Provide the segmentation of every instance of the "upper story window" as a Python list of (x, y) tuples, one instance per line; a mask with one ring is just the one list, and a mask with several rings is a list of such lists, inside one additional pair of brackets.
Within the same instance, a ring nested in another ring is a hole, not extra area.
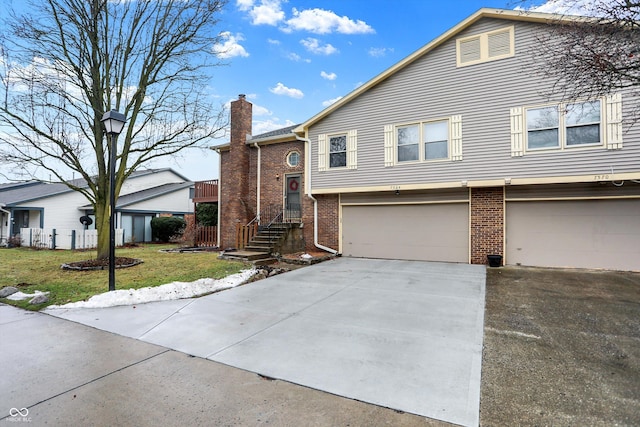
[(462, 160), (462, 115), (454, 115), (445, 119), (398, 125), (384, 125), (384, 162), (386, 168), (396, 164), (435, 160), (447, 160), (458, 161)]
[(526, 151), (534, 152), (539, 151), (572, 149), (578, 147), (603, 147), (609, 150), (617, 150), (623, 148), (622, 119), (622, 98), (619, 93), (609, 95), (597, 100), (582, 102), (565, 103), (536, 107), (515, 107), (510, 109), (511, 133), (511, 157), (522, 157)]
[(399, 126), (397, 128), (397, 162), (403, 162), (425, 160), (449, 159), (449, 120), (440, 120), (442, 121), (427, 122), (423, 123)]
[(347, 151), (347, 135), (339, 135), (337, 136), (331, 136), (329, 139), (329, 168), (346, 167)]
[(514, 26), (510, 26), (501, 29), (462, 38), (456, 40), (457, 62), (457, 66), (465, 66), (505, 58), (511, 57), (515, 55), (515, 47)]
[(339, 169), (343, 168), (350, 169), (357, 169), (357, 130), (353, 129), (345, 133), (328, 134), (318, 134), (318, 171), (324, 171), (331, 169)]
[(601, 100), (588, 102), (567, 104), (537, 108), (526, 108), (527, 143), (527, 150), (565, 148), (590, 145), (602, 145), (601, 124)]

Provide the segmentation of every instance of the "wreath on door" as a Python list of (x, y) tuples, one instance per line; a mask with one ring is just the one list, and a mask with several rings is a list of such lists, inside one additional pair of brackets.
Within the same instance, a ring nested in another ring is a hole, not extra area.
[(294, 179), (290, 181), (289, 185), (289, 189), (292, 191), (297, 191), (299, 186), (298, 181)]

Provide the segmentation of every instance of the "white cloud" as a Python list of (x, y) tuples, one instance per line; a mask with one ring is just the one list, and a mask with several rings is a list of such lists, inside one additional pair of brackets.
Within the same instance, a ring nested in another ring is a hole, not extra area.
[(286, 120), (284, 124), (280, 123), (278, 118), (274, 118), (276, 119), (272, 119), (261, 121), (253, 121), (252, 126), (252, 134), (257, 135), (290, 126), (297, 124), (290, 120)]
[(374, 57), (381, 57), (386, 56), (387, 53), (393, 53), (395, 49), (391, 48), (377, 48), (371, 47), (368, 51), (369, 56)]
[(236, 3), (237, 6), (239, 10), (244, 11), (248, 10), (253, 6), (254, 2), (254, 0), (237, 0)]
[[(549, 0), (538, 6), (531, 6), (528, 10), (537, 12), (552, 13), (563, 15), (574, 15), (593, 16), (598, 15), (598, 5), (608, 4), (611, 0)], [(515, 9), (521, 9), (519, 6)]]
[(270, 44), (275, 45), (279, 45), (282, 43), (278, 40), (277, 40), (269, 38), (268, 40), (267, 38), (267, 42)]
[(325, 71), (321, 71), (320, 75), (321, 75), (322, 78), (329, 80), (335, 80), (337, 77), (338, 76), (334, 73), (326, 73)]
[(286, 21), (287, 27), (283, 30), (289, 32), (294, 30), (301, 31), (307, 31), (318, 34), (325, 34), (335, 32), (345, 34), (360, 34), (375, 33), (375, 30), (365, 22), (360, 20), (355, 21), (345, 16), (340, 17), (332, 11), (325, 10), (317, 8), (299, 11), (293, 8), (293, 18)]
[(252, 5), (249, 15), (251, 17), (253, 25), (270, 25), (274, 26), (285, 19), (285, 14), (281, 8), (281, 0), (261, 0), (260, 5)]
[(302, 91), (298, 89), (293, 88), (289, 88), (285, 86), (280, 82), (273, 88), (269, 88), (270, 92), (278, 95), (282, 95), (297, 99), (301, 99), (304, 95)]
[(229, 31), (220, 33), (220, 38), (224, 42), (215, 44), (212, 49), (217, 56), (222, 59), (226, 59), (239, 56), (248, 58), (249, 54), (239, 42), (243, 41), (244, 37), (240, 34), (232, 35)]
[(340, 52), (336, 48), (330, 44), (327, 44), (323, 46), (320, 45), (320, 40), (310, 37), (299, 42), (310, 52), (316, 54), (329, 55)]
[(254, 103), (252, 107), (252, 113), (254, 117), (259, 116), (272, 116), (273, 112), (268, 109)]
[(322, 105), (325, 107), (327, 107), (333, 104), (343, 98), (342, 96), (338, 96), (337, 98), (330, 99), (322, 102)]

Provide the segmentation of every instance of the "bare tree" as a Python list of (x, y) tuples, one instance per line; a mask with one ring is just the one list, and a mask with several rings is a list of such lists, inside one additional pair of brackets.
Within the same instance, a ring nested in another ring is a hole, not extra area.
[[(610, 93), (623, 90), (637, 96), (640, 90), (640, 1), (636, 0), (549, 0), (543, 6), (530, 7), (531, 0), (517, 2), (528, 11), (556, 12), (556, 18), (550, 19), (548, 30), (539, 34), (537, 45), (533, 48), (532, 63), (526, 67), (555, 82), (546, 95), (556, 97), (561, 96), (566, 100), (595, 98)], [(637, 120), (637, 110), (632, 121)]]
[[(127, 124), (118, 140), (116, 168), (116, 199), (124, 181), (138, 168), (157, 158), (176, 155), (186, 148), (201, 146), (225, 127), (224, 107), (214, 107), (207, 93), (208, 68), (219, 64), (212, 48), (219, 39), (215, 27), (226, 0), (166, 0), (144, 1), (116, 0), (31, 0), (27, 13), (13, 13), (0, 40), (0, 162), (29, 179), (48, 176), (83, 194), (94, 208), (98, 233), (98, 258), (107, 258), (109, 245), (109, 169), (110, 147), (100, 119), (107, 110), (116, 109), (127, 116)], [(68, 180), (71, 176), (82, 177), (83, 184)]]

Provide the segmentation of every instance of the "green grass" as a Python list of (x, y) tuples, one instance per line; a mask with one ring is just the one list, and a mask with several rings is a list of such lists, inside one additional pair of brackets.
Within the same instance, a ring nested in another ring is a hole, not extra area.
[[(0, 248), (0, 288), (7, 286), (16, 286), (24, 293), (32, 293), (36, 290), (50, 293), (50, 303), (37, 306), (29, 305), (27, 301), (13, 301), (0, 298), (1, 302), (33, 310), (38, 310), (52, 304), (62, 304), (84, 300), (94, 295), (108, 291), (108, 270), (85, 271), (61, 270), (61, 264), (96, 258), (96, 251), (36, 250), (25, 248)], [(155, 245), (151, 244), (132, 248), (116, 248), (116, 256), (143, 259), (143, 263), (133, 267), (116, 269), (116, 289), (135, 289), (152, 286), (157, 286), (176, 281), (190, 282), (202, 278), (222, 278), (247, 268), (246, 263), (217, 260), (218, 252), (160, 252), (161, 249), (171, 249), (176, 245)]]

